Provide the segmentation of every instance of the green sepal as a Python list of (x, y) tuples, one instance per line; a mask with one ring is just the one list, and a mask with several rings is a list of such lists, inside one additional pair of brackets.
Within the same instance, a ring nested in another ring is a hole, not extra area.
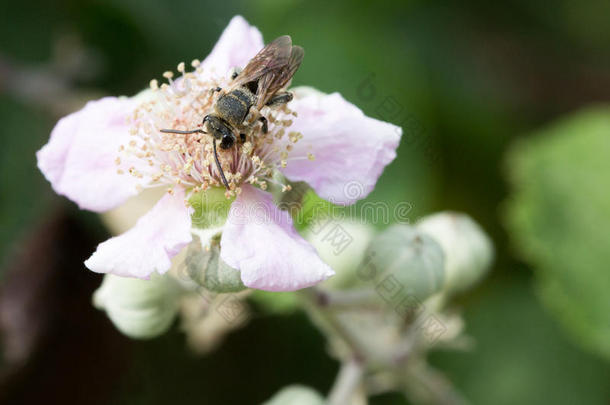
[(217, 293), (229, 293), (238, 292), (246, 289), (242, 281), (240, 272), (227, 264), (220, 258), (220, 246), (218, 237), (214, 237), (207, 246), (202, 244), (197, 238), (189, 246), (185, 261), (187, 273), (191, 279), (208, 290)]
[(203, 229), (220, 227), (224, 224), (228, 216), (230, 208), (234, 198), (227, 198), (225, 195), (225, 188), (211, 187), (206, 190), (194, 193), (189, 197), (189, 204), (194, 209), (191, 215), (192, 225), (194, 228)]

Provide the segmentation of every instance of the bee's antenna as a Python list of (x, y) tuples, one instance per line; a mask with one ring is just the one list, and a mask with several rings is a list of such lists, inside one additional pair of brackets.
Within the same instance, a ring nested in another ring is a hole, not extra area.
[(225, 176), (224, 172), (220, 163), (219, 160), (217, 152), (216, 143), (216, 139), (214, 139), (213, 142), (213, 149), (215, 161), (223, 182), (227, 190), (231, 190)]
[(181, 130), (167, 129), (162, 129), (159, 131), (165, 133), (184, 134), (188, 134), (199, 133), (206, 134), (208, 133), (200, 129), (190, 130), (185, 131)]

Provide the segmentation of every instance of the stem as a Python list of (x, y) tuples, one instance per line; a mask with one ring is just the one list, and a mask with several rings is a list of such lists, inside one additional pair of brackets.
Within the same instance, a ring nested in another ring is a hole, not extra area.
[(441, 373), (425, 364), (419, 364), (406, 371), (406, 376), (405, 393), (411, 401), (424, 404), (453, 405), (467, 405), (468, 403), (446, 378)]
[(329, 291), (320, 289), (316, 291), (321, 306), (329, 307), (334, 309), (345, 308), (379, 309), (384, 304), (380, 303), (378, 294), (372, 289), (366, 289)]
[(353, 336), (349, 329), (345, 327), (342, 321), (333, 313), (332, 308), (326, 308), (327, 304), (325, 300), (325, 296), (321, 294), (314, 288), (308, 288), (298, 292), (299, 296), (304, 299), (309, 313), (313, 320), (320, 321), (328, 332), (340, 338), (349, 348), (352, 358), (363, 359), (367, 358), (365, 349), (361, 347), (357, 337)]
[(345, 405), (351, 403), (351, 400), (356, 390), (361, 382), (364, 371), (363, 365), (356, 359), (352, 359), (344, 363), (343, 363), (328, 398), (328, 405)]
[(350, 353), (349, 359), (343, 363), (336, 380), (330, 392), (327, 405), (342, 405), (351, 404), (357, 389), (360, 387), (365, 369), (366, 350), (362, 348), (356, 336), (353, 336), (351, 332), (333, 312), (332, 308), (328, 308), (327, 295), (313, 288), (302, 290), (298, 294), (304, 301), (312, 319), (322, 322), (324, 328), (333, 335), (342, 340), (349, 349)]

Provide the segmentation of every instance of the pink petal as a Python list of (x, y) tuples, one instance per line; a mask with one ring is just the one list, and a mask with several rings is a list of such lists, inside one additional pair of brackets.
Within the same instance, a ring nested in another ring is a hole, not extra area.
[(121, 235), (112, 238), (100, 244), (95, 253), (84, 263), (90, 270), (100, 273), (111, 273), (115, 275), (148, 279), (153, 272), (164, 273), (171, 268), (171, 259), (185, 246), (192, 241), (191, 228), (190, 209), (184, 205), (184, 190), (177, 188), (173, 195), (165, 194), (150, 211), (138, 220), (137, 224), (133, 228)]
[[(305, 181), (323, 198), (336, 204), (349, 205), (365, 197), (371, 192), (384, 169), (396, 156), (396, 149), (403, 131), (400, 127), (365, 116), (360, 109), (347, 101), (338, 93), (326, 94), (313, 90), (303, 88), (295, 90), (295, 98), (290, 104), (290, 108), (299, 113), (289, 130), (303, 133), (303, 138), (296, 143), (289, 157), (287, 167), (281, 171), (292, 181)], [(303, 158), (311, 152), (316, 160), (312, 161)]]
[(270, 291), (292, 291), (311, 286), (326, 279), (334, 274), (331, 268), (322, 261), (313, 247), (298, 234), (293, 227), (291, 218), (287, 212), (278, 209), (273, 202), (270, 194), (245, 184), (241, 193), (233, 203), (221, 238), (221, 258), (229, 265), (240, 270), (243, 283), (248, 287)]
[[(115, 159), (119, 156), (119, 146), (129, 143), (128, 126), (125, 119), (135, 106), (133, 100), (125, 98), (108, 97), (87, 103), (84, 108), (59, 120), (52, 132), (49, 142), (37, 152), (38, 166), (57, 193), (65, 196), (77, 203), (80, 208), (101, 212), (111, 209), (137, 193), (136, 185), (143, 181), (128, 174), (118, 175)], [(140, 161), (130, 162), (124, 161), (122, 167), (141, 166)]]
[(233, 17), (209, 55), (202, 63), (204, 71), (209, 69), (214, 71), (215, 75), (223, 77), (234, 67), (244, 67), (248, 62), (264, 45), (262, 35), (258, 29), (250, 25), (243, 17), (238, 15)]

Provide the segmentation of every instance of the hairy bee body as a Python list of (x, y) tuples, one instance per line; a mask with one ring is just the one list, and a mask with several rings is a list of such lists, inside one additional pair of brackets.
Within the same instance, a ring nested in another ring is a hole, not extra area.
[(214, 108), (217, 115), (223, 119), (233, 127), (238, 128), (242, 125), (248, 114), (250, 109), (256, 103), (256, 97), (245, 85), (219, 97), (215, 104)]
[[(203, 127), (191, 130), (160, 129), (165, 133), (187, 134), (198, 133), (209, 134), (214, 138), (213, 147), (216, 164), (224, 185), (229, 190), (229, 184), (226, 178), (216, 150), (216, 142), (220, 140), (220, 149), (227, 150), (232, 148), (238, 141), (245, 142), (247, 133), (257, 120), (262, 124), (261, 129), (263, 133), (268, 133), (267, 119), (259, 113), (262, 107), (287, 103), (292, 100), (292, 94), (286, 91), (285, 88), (300, 65), (304, 55), (303, 49), (298, 46), (293, 46), (290, 36), (283, 36), (277, 38), (265, 47), (251, 59), (244, 69), (232, 77), (233, 81), (228, 89), (221, 93), (214, 104), (214, 112), (205, 116), (202, 122)], [(256, 113), (246, 122), (248, 115), (254, 106)], [(218, 87), (210, 90), (222, 92), (222, 88)]]

